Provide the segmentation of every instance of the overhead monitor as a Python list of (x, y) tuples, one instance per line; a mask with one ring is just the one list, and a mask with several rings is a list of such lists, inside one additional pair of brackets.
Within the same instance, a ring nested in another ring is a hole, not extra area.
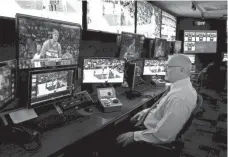
[(188, 59), (190, 59), (192, 64), (196, 63), (195, 62), (195, 55), (189, 54), (184, 55), (190, 58)]
[(143, 34), (145, 37), (150, 38), (160, 38), (161, 24), (161, 9), (160, 9), (157, 7), (146, 1), (137, 1), (137, 34)]
[(48, 69), (32, 71), (29, 72), (29, 81), (28, 86), (29, 84), (28, 93), (28, 108), (32, 108), (47, 104), (50, 102), (55, 101), (59, 99), (63, 99), (63, 98), (72, 96), (74, 90), (75, 74), (76, 68), (72, 67), (67, 67), (69, 68), (62, 68)]
[(47, 19), (45, 18), (41, 18), (33, 16), (29, 16), (20, 14), (17, 14), (16, 20), (17, 36), (18, 36), (17, 43), (17, 52), (19, 64), (19, 69), (26, 69), (47, 67), (51, 66), (66, 65), (78, 64), (78, 60), (80, 48), (81, 34), (81, 26), (78, 24), (60, 21)]
[(143, 46), (145, 38), (143, 35), (134, 34), (132, 33), (122, 32), (121, 36), (120, 53), (119, 57), (122, 59), (130, 60), (139, 59), (141, 57), (142, 53)]
[(172, 42), (172, 54), (177, 54), (181, 53), (182, 43), (183, 42), (179, 41), (175, 40), (177, 41)]
[(168, 56), (167, 50), (166, 52), (167, 47), (167, 43), (166, 39), (156, 38), (155, 37), (154, 48), (154, 56), (152, 57), (157, 58), (162, 58), (160, 57), (165, 58)]
[(14, 18), (17, 13), (46, 18), (54, 19), (59, 20), (76, 23), (82, 24), (82, 1), (80, 0), (8, 0), (7, 3), (1, 3), (0, 8), (0, 16), (11, 17), (9, 18)]
[(215, 30), (185, 30), (184, 33), (184, 53), (216, 53), (217, 51), (217, 31)]
[(88, 29), (91, 30), (107, 32), (120, 34), (122, 31), (126, 31), (132, 33), (134, 33), (135, 26), (134, 25), (135, 14), (134, 16), (135, 8), (135, 2), (133, 1), (125, 1), (105, 0), (95, 0), (97, 1), (92, 0), (88, 0), (87, 3), (87, 19)]
[(168, 41), (175, 41), (176, 39), (176, 24), (177, 20), (176, 17), (173, 16), (164, 11), (162, 11), (162, 18), (161, 33), (161, 38), (166, 39)]
[(3, 110), (8, 109), (8, 105), (16, 98), (16, 87), (17, 77), (16, 71), (17, 67), (16, 60), (8, 60), (10, 61), (6, 61), (0, 62), (0, 111), (5, 111)]
[(149, 59), (144, 61), (144, 66), (143, 75), (151, 75), (155, 76), (160, 75), (164, 76), (166, 74), (165, 69), (165, 67), (166, 61), (162, 60), (157, 60)]
[(83, 72), (83, 83), (122, 83), (124, 78), (124, 73), (125, 61), (121, 59), (113, 58), (86, 58), (84, 59)]

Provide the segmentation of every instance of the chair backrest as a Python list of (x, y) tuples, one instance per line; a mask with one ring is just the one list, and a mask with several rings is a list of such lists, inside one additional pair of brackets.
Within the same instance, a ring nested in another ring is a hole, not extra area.
[(176, 141), (181, 140), (183, 134), (188, 130), (191, 125), (193, 120), (196, 115), (196, 114), (202, 106), (203, 100), (202, 96), (199, 94), (197, 94), (197, 100), (195, 109), (193, 110), (190, 117), (184, 125), (182, 129), (180, 131), (176, 137)]

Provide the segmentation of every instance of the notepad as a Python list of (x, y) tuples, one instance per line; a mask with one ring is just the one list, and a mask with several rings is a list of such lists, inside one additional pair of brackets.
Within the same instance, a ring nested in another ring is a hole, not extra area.
[(10, 113), (9, 114), (14, 124), (16, 124), (32, 119), (38, 117), (38, 116), (34, 110), (35, 109), (24, 109)]

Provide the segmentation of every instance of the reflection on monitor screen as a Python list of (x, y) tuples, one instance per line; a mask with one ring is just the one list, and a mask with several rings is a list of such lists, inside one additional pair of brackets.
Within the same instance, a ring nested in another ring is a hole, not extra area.
[(120, 58), (123, 59), (123, 58), (127, 60), (132, 60), (137, 59), (141, 57), (144, 41), (145, 37), (142, 35), (133, 34), (124, 32), (124, 33), (121, 34), (121, 38), (120, 53)]
[(176, 37), (176, 17), (173, 16), (164, 11), (162, 11), (162, 23), (161, 34), (161, 38), (166, 39), (168, 41), (175, 41)]
[(156, 58), (163, 57), (167, 57), (167, 55), (168, 55), (166, 51), (167, 45), (167, 41), (164, 39), (157, 38), (155, 39), (154, 52), (154, 57)]
[(187, 54), (189, 55), (184, 55), (190, 58), (188, 59), (190, 59), (192, 64), (196, 63), (195, 62), (195, 55), (193, 55)]
[(65, 70), (63, 71), (50, 72), (36, 73), (32, 74), (30, 78), (31, 80), (31, 106), (33, 106), (40, 103), (58, 98), (65, 96), (70, 96), (72, 93), (73, 88), (74, 90), (74, 79), (73, 81), (74, 75), (74, 70)]
[(123, 31), (125, 31), (133, 33), (134, 31), (134, 16), (135, 8), (134, 1), (120, 1), (100, 0), (95, 0), (97, 1), (91, 0), (87, 0), (87, 17), (88, 29), (96, 30), (101, 31), (115, 33), (120, 33)]
[(10, 61), (0, 62), (0, 108), (2, 107), (10, 101), (15, 99), (16, 89), (16, 60), (8, 60)]
[(166, 61), (162, 60), (145, 60), (144, 62), (144, 66), (143, 75), (163, 75), (167, 74), (165, 72), (165, 65)]
[(84, 59), (83, 72), (83, 83), (122, 83), (124, 78), (124, 67), (125, 61), (123, 60), (112, 58), (99, 58), (101, 59), (95, 58), (91, 58), (89, 59)]
[(148, 2), (144, 1), (138, 1), (137, 4), (137, 34), (142, 34), (146, 37), (150, 38), (154, 38), (156, 37), (160, 38), (160, 34), (161, 18), (161, 9), (160, 9), (157, 7)]
[(67, 65), (76, 64), (78, 63), (79, 49), (81, 37), (81, 26), (77, 24), (63, 22), (59, 21), (55, 21), (47, 19), (30, 16), (23, 15), (19, 14), (17, 17), (17, 25), (19, 36), (18, 42), (19, 68), (21, 69), (34, 68), (47, 67), (45, 66)]

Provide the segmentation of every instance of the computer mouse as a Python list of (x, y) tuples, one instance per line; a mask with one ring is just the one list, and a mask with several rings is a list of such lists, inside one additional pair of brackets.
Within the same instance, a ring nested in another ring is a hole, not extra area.
[(113, 103), (118, 103), (119, 102), (118, 99), (113, 99)]
[(93, 109), (91, 108), (85, 108), (84, 110), (87, 112), (92, 113), (93, 111)]

